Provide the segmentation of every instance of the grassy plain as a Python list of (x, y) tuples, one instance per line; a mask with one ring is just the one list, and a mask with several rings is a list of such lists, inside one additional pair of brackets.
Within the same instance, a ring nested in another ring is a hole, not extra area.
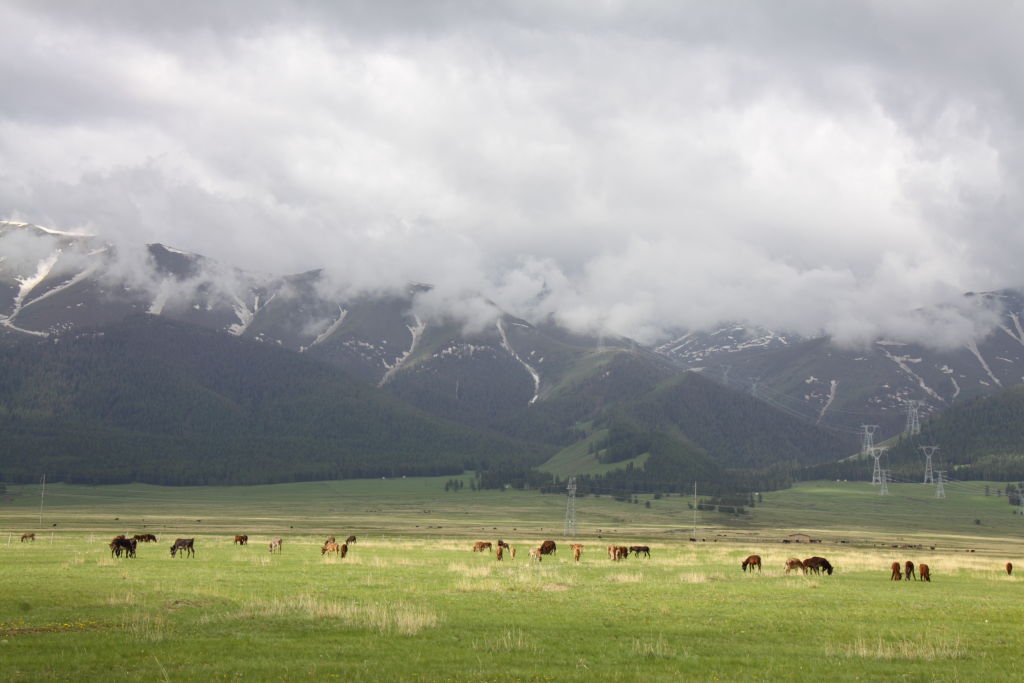
[[(249, 488), (196, 488), (47, 486), (40, 524), (40, 487), (11, 487), (0, 506), (0, 612), (0, 680), (310, 680), (791, 680), (800, 679), (1019, 680), (1024, 674), (1019, 614), (1024, 581), (1001, 570), (1008, 559), (1024, 569), (1023, 518), (979, 484), (947, 491), (946, 500), (935, 500), (934, 489), (890, 484), (891, 496), (880, 497), (870, 485), (814, 482), (770, 494), (746, 516), (700, 513), (696, 543), (689, 542), (693, 515), (686, 498), (672, 497), (632, 504), (592, 496), (576, 501), (583, 561), (574, 565), (561, 533), (565, 498), (513, 491), (444, 493), (444, 478), (311, 483)], [(145, 531), (160, 535), (159, 543), (140, 546), (138, 559), (113, 559), (105, 545), (111, 535)], [(786, 576), (781, 569), (787, 556), (825, 555), (837, 568), (833, 576)], [(928, 562), (934, 575), (933, 583), (887, 581), (890, 561)], [(471, 541), (503, 537), (519, 548), (515, 561), (470, 552)], [(602, 549), (610, 542), (651, 545), (652, 558), (610, 562)], [(359, 535), (348, 558), (321, 557), (319, 547), (325, 535)], [(528, 563), (526, 548), (553, 537), (563, 549), (539, 565)], [(196, 558), (171, 558), (167, 549), (175, 536), (196, 537)], [(743, 574), (739, 562), (753, 551), (764, 557), (763, 574)], [(781, 544), (781, 538), (799, 530), (823, 541), (812, 546)], [(285, 538), (282, 554), (270, 556), (265, 543), (275, 534)], [(232, 546), (234, 533), (249, 533), (251, 546)], [(25, 530), (38, 533), (35, 543), (17, 541)]]

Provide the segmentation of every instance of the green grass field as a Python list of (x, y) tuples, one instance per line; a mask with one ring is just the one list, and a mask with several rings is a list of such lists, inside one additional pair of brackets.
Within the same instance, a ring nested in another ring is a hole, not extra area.
[[(562, 531), (565, 497), (510, 491), (444, 493), (444, 478), (311, 483), (247, 488), (196, 488), (47, 486), (40, 525), (40, 487), (12, 487), (0, 502), (0, 623), (0, 677), (4, 680), (307, 680), (789, 680), (800, 679), (1019, 680), (1022, 676), (1019, 610), (1024, 581), (1001, 570), (1008, 559), (1024, 569), (1023, 517), (1014, 514), (1004, 498), (983, 495), (983, 484), (964, 486), (938, 502), (921, 487), (892, 485), (886, 498), (869, 485), (814, 482), (770, 494), (746, 516), (699, 513), (696, 543), (688, 542), (694, 517), (687, 498), (672, 497), (635, 504), (588, 496), (577, 501), (578, 537), (585, 547), (581, 563), (574, 564)], [(160, 542), (140, 545), (138, 559), (112, 559), (106, 544), (115, 533), (157, 533)], [(786, 557), (827, 556), (837, 569), (833, 576), (784, 575)], [(934, 582), (889, 582), (888, 563), (909, 559), (930, 564)], [(472, 541), (502, 538), (518, 547), (515, 561), (469, 551)], [(651, 545), (652, 558), (611, 562), (603, 549), (610, 543)], [(345, 560), (319, 554), (324, 535), (359, 535)], [(546, 537), (559, 541), (560, 552), (538, 564), (528, 562), (527, 549)], [(175, 536), (196, 537), (196, 558), (171, 558), (167, 548)], [(764, 572), (745, 575), (738, 565), (751, 552), (763, 556)], [(797, 531), (822, 539), (820, 544), (782, 544), (781, 538)], [(284, 537), (284, 552), (271, 556), (265, 544), (274, 534)], [(249, 547), (231, 545), (236, 532), (250, 535)], [(17, 540), (28, 530), (38, 533), (34, 544)], [(892, 545), (923, 545), (913, 551)]]

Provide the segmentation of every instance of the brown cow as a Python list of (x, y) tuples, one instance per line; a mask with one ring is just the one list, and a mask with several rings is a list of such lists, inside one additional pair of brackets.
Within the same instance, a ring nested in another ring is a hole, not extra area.
[(803, 563), (797, 558), (788, 558), (785, 563), (785, 573), (788, 575), (790, 571), (796, 569), (800, 569), (804, 575), (807, 571), (807, 570)]
[(918, 571), (921, 581), (925, 581), (930, 582), (930, 570), (928, 564), (921, 563), (918, 567)]
[(514, 561), (516, 554), (516, 547), (510, 545), (509, 549), (511, 557)]
[(752, 573), (755, 567), (761, 573), (762, 565), (761, 557), (757, 555), (749, 555), (741, 564), (741, 568), (745, 573), (749, 568)]
[(533, 560), (535, 559), (538, 563), (542, 561), (542, 555), (541, 548), (531, 548), (529, 552), (530, 554), (530, 559)]
[(504, 548), (500, 545), (495, 548), (495, 556), (497, 561), (503, 561), (503, 556)]
[(916, 580), (914, 563), (910, 560), (906, 560), (904, 568), (904, 579), (908, 581), (912, 579), (913, 576)]
[(579, 562), (583, 549), (583, 545), (579, 543), (574, 543), (569, 545), (572, 550), (574, 561)]
[(348, 551), (348, 545), (343, 543), (340, 547), (340, 555), (343, 560), (346, 556)]
[(1012, 575), (1013, 567), (1013, 566), (1012, 562), (1007, 562), (1005, 567), (1007, 575)]
[(247, 545), (248, 541), (248, 535), (235, 535), (234, 538), (233, 544), (243, 545)]
[(555, 554), (557, 550), (556, 543), (552, 540), (546, 540), (542, 542), (539, 548), (541, 555)]
[(472, 550), (474, 552), (480, 552), (489, 551), (493, 545), (489, 542), (483, 541), (479, 541), (474, 543)]
[(321, 551), (322, 556), (329, 552), (333, 552), (340, 555), (340, 549), (339, 545), (335, 542), (331, 542), (324, 545)]
[(891, 565), (891, 575), (890, 580), (894, 581), (898, 581), (902, 579), (901, 569), (901, 565), (898, 561), (894, 561)]
[(608, 550), (609, 558), (615, 561), (619, 561), (628, 557), (629, 553), (629, 548), (624, 546), (608, 546)]
[(30, 541), (34, 542), (36, 537), (35, 533), (24, 533), (21, 537), (20, 542)]
[(268, 543), (269, 551), (272, 554), (275, 550), (280, 553), (282, 550), (283, 539), (280, 537), (275, 537)]

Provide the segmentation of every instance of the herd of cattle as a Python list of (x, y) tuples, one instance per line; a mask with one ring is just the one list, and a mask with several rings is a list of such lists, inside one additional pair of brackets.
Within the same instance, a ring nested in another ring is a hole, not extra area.
[[(124, 535), (115, 536), (109, 544), (112, 557), (135, 558), (138, 543), (157, 542), (157, 537), (152, 534), (138, 534), (129, 539)], [(923, 563), (916, 565), (908, 559), (905, 563), (895, 562), (891, 564), (890, 581), (909, 580), (931, 581), (930, 567)], [(792, 571), (799, 570), (805, 575), (809, 572), (832, 574), (834, 569), (827, 559), (815, 556), (804, 560), (790, 558), (785, 561), (784, 568), (787, 575)], [(608, 557), (614, 561), (625, 560), (632, 552), (637, 559), (642, 555), (650, 559), (650, 547), (645, 545), (619, 546), (609, 545), (607, 549)], [(493, 547), (497, 561), (502, 561), (506, 550), (514, 560), (517, 549), (499, 538), (495, 547), (488, 541), (476, 541), (471, 548), (473, 552), (489, 552)], [(351, 535), (340, 545), (333, 536), (326, 539), (321, 548), (321, 556), (332, 552), (344, 559), (349, 551), (349, 545), (357, 542), (356, 535)], [(538, 547), (529, 549), (530, 560), (541, 562), (543, 556), (556, 554), (557, 546), (554, 540), (545, 540)], [(172, 558), (180, 551), (182, 556), (195, 556), (194, 539), (177, 538), (169, 549)], [(750, 555), (740, 564), (743, 572), (763, 569), (760, 555)], [(575, 562), (580, 562), (584, 546), (580, 543), (571, 543), (570, 547)], [(269, 552), (281, 552), (283, 544), (282, 537), (274, 537), (269, 543)], [(235, 535), (233, 544), (248, 545), (248, 535)], [(35, 541), (35, 533), (26, 533), (21, 536), (21, 542)], [(1005, 567), (1006, 575), (1012, 575), (1013, 562), (1006, 562)]]

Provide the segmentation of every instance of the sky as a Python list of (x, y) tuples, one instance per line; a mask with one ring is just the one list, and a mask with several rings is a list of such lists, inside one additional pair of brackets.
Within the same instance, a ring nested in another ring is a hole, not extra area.
[(118, 244), (162, 243), (247, 269), (284, 274), (322, 267), (345, 291), (383, 291), (417, 281), (434, 285), (425, 307), (470, 319), (493, 304), (530, 320), (550, 318), (579, 331), (623, 334), (651, 344), (680, 331), (738, 321), (856, 344), (886, 336), (954, 346), (986, 330), (992, 317), (964, 300), (961, 293), (1022, 286), (1024, 188), (1024, 4), (1018, 2), (870, 1), (689, 2), (541, 1), (501, 2), (167, 2), (114, 0), (61, 3), (9, 0), (0, 4), (0, 87), (0, 218), (101, 235)]

